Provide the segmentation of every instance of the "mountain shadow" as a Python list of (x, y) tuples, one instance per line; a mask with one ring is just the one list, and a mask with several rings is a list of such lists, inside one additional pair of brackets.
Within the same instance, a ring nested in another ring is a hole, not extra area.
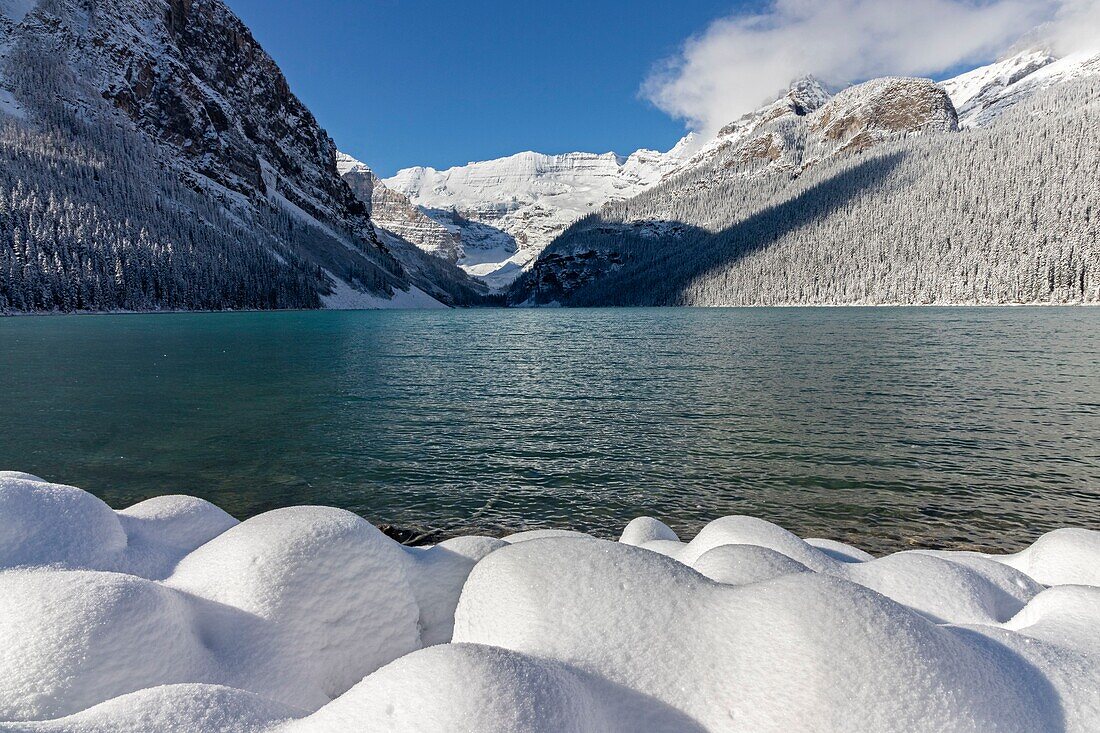
[(901, 151), (863, 161), (778, 204), (767, 206), (717, 232), (679, 221), (645, 221), (626, 223), (608, 221), (597, 215), (578, 222), (549, 247), (511, 293), (515, 303), (533, 298), (538, 303), (558, 302), (574, 306), (673, 306), (687, 304), (688, 289), (698, 280), (730, 268), (743, 259), (774, 244), (790, 232), (824, 220), (873, 187), (881, 185), (905, 157)]

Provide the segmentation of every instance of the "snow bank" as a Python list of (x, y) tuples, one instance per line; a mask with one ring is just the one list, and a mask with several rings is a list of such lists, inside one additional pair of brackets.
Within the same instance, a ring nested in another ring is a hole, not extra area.
[(463, 536), (429, 548), (403, 548), (353, 513), (324, 507), (282, 508), (239, 523), (207, 502), (180, 496), (158, 497), (118, 512), (79, 489), (15, 473), (0, 473), (0, 722), (0, 731), (220, 731), (302, 733), (329, 731), (677, 731), (1094, 731), (1100, 723), (1100, 532), (1059, 529), (1012, 556), (914, 550), (878, 558), (836, 541), (800, 538), (759, 518), (727, 517), (712, 522), (687, 543), (655, 518), (631, 521), (617, 543), (563, 531), (524, 532), (502, 539)]
[(333, 277), (334, 285), (332, 294), (320, 296), (325, 308), (339, 310), (401, 310), (446, 309), (447, 306), (415, 286), (411, 286), (407, 291), (395, 289), (392, 299), (359, 290), (340, 279)]

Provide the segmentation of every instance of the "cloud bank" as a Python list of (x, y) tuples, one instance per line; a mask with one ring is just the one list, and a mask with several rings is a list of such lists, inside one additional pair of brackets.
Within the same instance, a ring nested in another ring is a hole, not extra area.
[(721, 127), (777, 95), (791, 80), (810, 72), (834, 87), (884, 75), (933, 75), (963, 64), (980, 62), (998, 54), (1034, 27), (1046, 23), (1044, 34), (1063, 54), (1095, 40), (1100, 24), (1100, 0), (828, 0), (776, 0), (765, 12), (733, 15), (713, 22), (703, 33), (688, 40), (678, 55), (660, 65), (643, 85), (643, 94), (660, 108), (704, 134), (713, 134)]
[(1100, 0), (1063, 0), (1059, 5), (1053, 21), (1041, 30), (1041, 34), (1050, 40), (1056, 52), (1063, 55), (1082, 50), (1100, 51)]

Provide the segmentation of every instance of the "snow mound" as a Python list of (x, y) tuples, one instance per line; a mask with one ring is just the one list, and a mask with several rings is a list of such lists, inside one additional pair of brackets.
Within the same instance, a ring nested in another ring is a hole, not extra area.
[(154, 687), (123, 695), (76, 714), (55, 720), (29, 724), (13, 730), (34, 731), (38, 733), (69, 733), (73, 731), (88, 731), (118, 733), (193, 733), (197, 731), (217, 731), (221, 733), (252, 733), (274, 727), (276, 723), (303, 716), (304, 711), (280, 705), (257, 695), (224, 686), (197, 684), (178, 684)]
[(212, 504), (201, 499), (184, 496), (161, 496), (116, 512), (95, 496), (77, 488), (49, 483), (29, 474), (0, 471), (0, 568), (54, 565), (77, 569), (109, 570), (156, 579), (165, 578), (177, 562), (190, 552), (235, 524), (236, 520)]
[(1100, 586), (1100, 533), (1081, 529), (1061, 529), (1043, 535), (1031, 546), (1016, 554), (1003, 557), (1000, 561), (1027, 574), (1039, 582), (1048, 585), (1078, 584)]
[(708, 578), (727, 585), (745, 585), (784, 576), (789, 574), (810, 571), (805, 565), (769, 548), (752, 545), (731, 544), (719, 546), (705, 552), (692, 563), (691, 567)]
[(815, 573), (799, 573), (748, 586), (732, 587), (713, 582), (674, 560), (617, 543), (562, 538), (512, 545), (487, 556), (472, 572), (457, 610), (454, 640), (503, 647), (535, 657), (561, 661), (683, 712), (705, 730), (786, 731), (804, 729), (808, 721), (826, 721), (826, 729), (938, 731), (951, 729), (1045, 731), (1058, 709), (1058, 700), (1030, 665), (1001, 649), (939, 626), (872, 591), (848, 581)]
[(992, 556), (968, 552), (908, 551), (877, 558), (838, 541), (802, 538), (761, 519), (739, 516), (717, 519), (686, 543), (654, 517), (635, 519), (615, 543), (560, 529), (522, 532), (503, 539), (467, 535), (424, 548), (404, 548), (354, 514), (335, 508), (297, 507), (270, 511), (240, 523), (204, 500), (181, 496), (157, 497), (117, 512), (81, 489), (7, 471), (0, 474), (0, 722), (0, 731), (320, 733), (352, 730), (595, 733), (734, 731), (951, 731), (1089, 732), (1100, 728), (1100, 532), (1058, 529), (1014, 555)]
[(623, 530), (619, 541), (625, 544), (636, 546), (642, 546), (651, 542), (663, 541), (678, 542), (679, 538), (673, 530), (663, 523), (653, 517), (638, 517), (630, 522)]
[(26, 475), (8, 474), (0, 478), (0, 567), (13, 567), (57, 564), (72, 567), (101, 569), (113, 567), (127, 545), (127, 537), (115, 512), (98, 498), (77, 488), (46, 483)]
[(167, 582), (169, 586), (270, 621), (269, 630), (281, 656), (303, 669), (311, 669), (329, 698), (338, 696), (375, 669), (419, 647), (418, 607), (409, 582), (409, 560), (402, 548), (357, 515), (339, 509), (316, 507), (294, 507), (267, 512), (241, 523), (184, 558)]

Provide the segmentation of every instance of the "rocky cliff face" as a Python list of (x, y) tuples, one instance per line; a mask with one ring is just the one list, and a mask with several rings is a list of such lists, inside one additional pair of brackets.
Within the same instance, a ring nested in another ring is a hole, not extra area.
[(425, 214), (404, 195), (390, 189), (379, 179), (367, 165), (343, 153), (337, 153), (337, 170), (358, 199), (364, 203), (377, 231), (412, 244), (427, 253), (454, 263), (464, 256), (460, 235)]
[(221, 206), (231, 218), (268, 233), (278, 248), (288, 250), (326, 272), (330, 289), (341, 282), (352, 290), (384, 298), (415, 285), (443, 301), (464, 301), (476, 296), (476, 287), (458, 270), (427, 261), (415, 247), (380, 242), (366, 209), (336, 172), (336, 147), (309, 111), (292, 93), (282, 72), (222, 0), (5, 0), (0, 46), (6, 59), (0, 81), (4, 93), (37, 124), (57, 124), (63, 110), (101, 129), (91, 137), (105, 136), (120, 122), (149, 143), (158, 164), (173, 171), (185, 186)]
[(507, 284), (549, 243), (575, 221), (611, 200), (627, 198), (654, 184), (678, 165), (690, 139), (666, 154), (642, 149), (625, 158), (614, 154), (571, 153), (558, 156), (527, 152), (496, 160), (473, 163), (443, 171), (421, 167), (406, 169), (384, 182), (388, 188), (400, 192), (439, 221), (462, 236), (467, 270), (499, 286)]
[(303, 104), (291, 92), (283, 74), (237, 17), (219, 0), (112, 0), (89, 3), (87, 31), (72, 26), (67, 33), (75, 42), (73, 50), (93, 62), (103, 96), (144, 131), (172, 150), (186, 170), (251, 199), (281, 197), (318, 220), (338, 220), (365, 233), (370, 228), (357, 218), (363, 211), (335, 174), (335, 145)]
[(812, 143), (822, 149), (818, 155), (836, 152), (856, 152), (867, 149), (881, 142), (901, 136), (931, 132), (950, 132), (958, 129), (957, 113), (949, 97), (943, 89), (926, 79), (904, 78), (881, 78), (848, 88), (829, 100), (809, 121), (809, 128), (815, 134)]

